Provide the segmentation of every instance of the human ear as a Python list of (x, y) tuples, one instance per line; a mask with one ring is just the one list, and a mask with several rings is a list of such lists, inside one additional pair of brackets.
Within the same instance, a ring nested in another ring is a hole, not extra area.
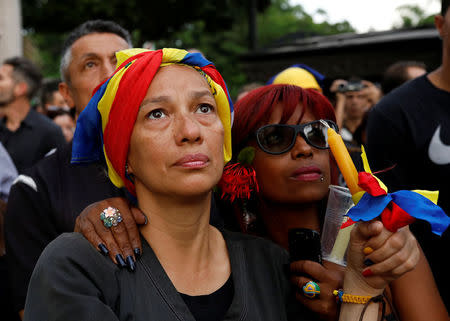
[(126, 164), (125, 165), (125, 170), (126, 174), (131, 176), (132, 174), (133, 176), (133, 171), (132, 166), (131, 166), (129, 161), (127, 160)]
[(59, 91), (70, 108), (76, 107), (74, 105), (74, 101), (68, 85), (68, 84), (64, 82), (60, 82), (58, 86)]
[(26, 83), (22, 81), (17, 83), (16, 84), (14, 88), (14, 93), (16, 97), (18, 97), (22, 96), (27, 95), (28, 87), (27, 83)]
[(130, 167), (128, 160), (127, 163), (125, 165), (125, 177), (133, 183), (134, 183), (134, 176), (131, 166)]
[(434, 16), (434, 22), (435, 26), (439, 33), (441, 38), (442, 39), (444, 35), (443, 33), (444, 33), (443, 27), (445, 20), (443, 16), (439, 14)]

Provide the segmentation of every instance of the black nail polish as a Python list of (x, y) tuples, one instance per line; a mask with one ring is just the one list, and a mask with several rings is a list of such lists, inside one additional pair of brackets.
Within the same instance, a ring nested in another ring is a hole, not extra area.
[(101, 242), (98, 246), (98, 247), (103, 255), (105, 255), (105, 256), (109, 254), (109, 252), (106, 246), (102, 243)]
[(126, 260), (127, 260), (128, 265), (128, 269), (131, 273), (132, 272), (135, 270), (135, 264), (134, 260), (132, 256), (128, 256)]
[(135, 248), (134, 251), (134, 252), (136, 259), (139, 259), (141, 256), (141, 252), (139, 248)]
[(373, 261), (369, 259), (365, 259), (363, 263), (364, 263), (365, 266), (370, 266), (374, 264), (374, 262)]
[(127, 266), (121, 254), (117, 254), (116, 256), (117, 264), (122, 268), (126, 267)]

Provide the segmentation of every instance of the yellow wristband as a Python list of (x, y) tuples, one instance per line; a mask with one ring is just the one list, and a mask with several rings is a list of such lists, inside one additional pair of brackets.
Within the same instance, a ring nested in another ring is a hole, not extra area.
[(339, 290), (334, 290), (332, 294), (336, 296), (338, 301), (348, 303), (361, 304), (365, 304), (373, 297), (367, 296), (363, 296), (347, 294), (344, 294), (343, 290)]

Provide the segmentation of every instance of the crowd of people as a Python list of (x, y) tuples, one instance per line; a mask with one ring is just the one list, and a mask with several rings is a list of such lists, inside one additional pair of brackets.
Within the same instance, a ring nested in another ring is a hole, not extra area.
[[(442, 11), (434, 19), (443, 42), (442, 65), (430, 72), (422, 62), (401, 60), (388, 67), (379, 83), (353, 76), (347, 79), (328, 79), (310, 66), (296, 64), (269, 78), (244, 86), (235, 100), (229, 94), (225, 80), (204, 53), (195, 50), (169, 49), (150, 50), (133, 48), (129, 32), (113, 21), (94, 20), (84, 22), (70, 33), (61, 48), (60, 79), (43, 79), (38, 67), (25, 57), (7, 58), (0, 67), (0, 300), (6, 320), (414, 320), (449, 320), (450, 290), (445, 255), (450, 232), (444, 230), (439, 237), (431, 232), (430, 223), (420, 220), (397, 230), (389, 230), (378, 220), (356, 222), (349, 241), (345, 267), (325, 260), (297, 259), (290, 255), (289, 233), (295, 229), (322, 232), (330, 185), (347, 185), (328, 146), (327, 131), (331, 127), (340, 133), (359, 172), (367, 169), (361, 158), (361, 145), (365, 146), (371, 168), (391, 192), (402, 190), (439, 190), (438, 206), (450, 214), (450, 92), (450, 1), (442, 0)], [(448, 215), (439, 222), (431, 220), (431, 224), (449, 225)], [(391, 203), (385, 211), (396, 212)]]

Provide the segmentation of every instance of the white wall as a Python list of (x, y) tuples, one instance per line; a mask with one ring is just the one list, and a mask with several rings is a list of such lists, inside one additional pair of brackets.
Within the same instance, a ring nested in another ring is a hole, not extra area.
[(21, 19), (21, 7), (20, 0), (0, 0), (0, 62), (9, 57), (18, 55), (21, 56), (23, 52), (23, 45), (21, 31), (22, 22)]

